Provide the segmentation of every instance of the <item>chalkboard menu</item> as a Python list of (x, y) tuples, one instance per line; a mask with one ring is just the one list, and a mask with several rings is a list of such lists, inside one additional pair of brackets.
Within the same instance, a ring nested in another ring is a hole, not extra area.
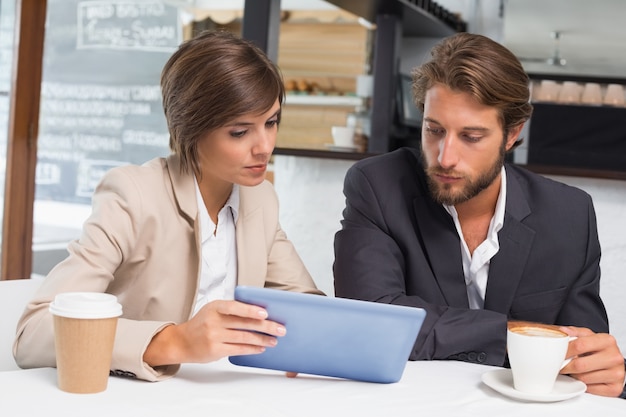
[(157, 1), (141, 0), (106, 0), (90, 1), (68, 0), (49, 0), (44, 51), (36, 184), (36, 198), (85, 202), (90, 198), (95, 186), (108, 168), (129, 163), (139, 164), (157, 156), (168, 154), (169, 137), (162, 109), (159, 82), (161, 68), (182, 41), (182, 28), (178, 8)]

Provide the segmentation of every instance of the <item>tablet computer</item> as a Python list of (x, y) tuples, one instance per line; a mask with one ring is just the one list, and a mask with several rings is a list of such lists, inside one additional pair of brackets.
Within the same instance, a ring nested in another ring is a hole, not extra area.
[(426, 314), (424, 309), (419, 308), (292, 292), (273, 289), (239, 286), (235, 290), (235, 299), (246, 303), (260, 306), (266, 309), (270, 319), (284, 325), (287, 331), (286, 335), (278, 338), (278, 345), (267, 349), (261, 354), (230, 356), (228, 361), (237, 365), (381, 383), (393, 383), (400, 379)]

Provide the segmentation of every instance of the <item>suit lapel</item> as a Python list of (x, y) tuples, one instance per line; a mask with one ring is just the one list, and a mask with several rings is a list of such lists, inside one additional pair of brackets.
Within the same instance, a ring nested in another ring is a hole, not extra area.
[(507, 195), (505, 221), (502, 229), (499, 233), (499, 242), (500, 248), (497, 254), (492, 258), (489, 269), (489, 275), (485, 299), (485, 309), (496, 311), (504, 314), (508, 314), (528, 257), (532, 247), (535, 231), (521, 222), (531, 213), (526, 197), (519, 179), (511, 168), (507, 172)]
[[(420, 196), (414, 202), (416, 219), (418, 225), (419, 241), (423, 248), (431, 270), (448, 305), (452, 307), (463, 308), (469, 308), (467, 293), (463, 271), (460, 244), (460, 240), (452, 219), (445, 209), (431, 200), (429, 196)], [(451, 248), (447, 251), (443, 248)], [(425, 183), (422, 188), (426, 187)]]

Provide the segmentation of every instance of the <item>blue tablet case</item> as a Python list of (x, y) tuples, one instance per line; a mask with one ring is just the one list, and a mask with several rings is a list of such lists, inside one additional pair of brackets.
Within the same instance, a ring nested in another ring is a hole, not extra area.
[(264, 307), (268, 311), (269, 319), (284, 324), (288, 334), (278, 338), (277, 346), (266, 349), (262, 354), (233, 356), (229, 357), (230, 362), (237, 365), (381, 383), (393, 383), (400, 379), (426, 314), (424, 309), (402, 306), (261, 288), (238, 286), (235, 290), (235, 300)]

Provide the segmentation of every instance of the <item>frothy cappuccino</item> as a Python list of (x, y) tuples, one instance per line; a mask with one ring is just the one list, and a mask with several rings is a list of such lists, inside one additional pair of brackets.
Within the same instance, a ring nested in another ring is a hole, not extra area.
[(524, 326), (519, 327), (515, 327), (510, 329), (512, 332), (523, 335), (529, 336), (550, 337), (557, 338), (568, 337), (565, 333), (556, 329), (546, 328), (547, 327)]

